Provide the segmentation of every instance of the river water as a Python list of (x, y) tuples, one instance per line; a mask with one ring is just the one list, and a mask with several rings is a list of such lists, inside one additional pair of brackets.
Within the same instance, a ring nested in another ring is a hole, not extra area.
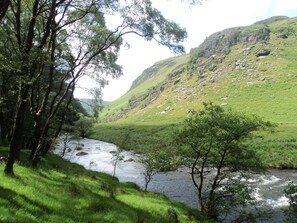
[[(260, 222), (279, 223), (284, 221), (283, 211), (288, 205), (288, 199), (283, 195), (283, 191), (289, 180), (297, 181), (297, 170), (276, 170), (272, 169), (265, 174), (255, 174), (252, 179), (247, 182), (255, 191), (254, 196), (257, 202), (257, 207), (261, 210), (267, 210), (272, 211), (272, 218), (266, 221)], [(114, 170), (115, 153), (118, 147), (113, 144), (87, 138), (76, 141), (70, 141), (67, 145), (67, 149), (64, 158), (72, 162), (77, 163), (83, 166), (87, 169), (107, 173), (112, 175)], [(148, 190), (165, 194), (170, 199), (183, 202), (195, 208), (198, 206), (196, 191), (189, 173), (187, 169), (178, 169), (180, 170), (161, 173), (157, 173), (149, 184)], [(132, 181), (142, 187), (144, 186), (144, 178), (143, 173), (145, 169), (140, 162), (140, 156), (129, 151), (123, 151), (121, 154), (121, 159), (118, 160), (116, 167), (115, 175), (122, 182)], [(62, 140), (52, 152), (61, 156), (64, 145)]]

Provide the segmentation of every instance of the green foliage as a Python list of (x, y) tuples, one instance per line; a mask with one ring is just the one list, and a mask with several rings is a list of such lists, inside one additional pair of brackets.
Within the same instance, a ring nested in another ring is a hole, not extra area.
[[(167, 209), (174, 209), (180, 222), (188, 223), (201, 222), (213, 222), (195, 210), (188, 207), (180, 203), (170, 201), (163, 195), (152, 193), (146, 193), (140, 190), (133, 183), (119, 183), (118, 180), (106, 174), (86, 170), (82, 166), (68, 162), (52, 154), (48, 154), (42, 161), (39, 169), (33, 169), (28, 166), (27, 160), (23, 159), (15, 166), (16, 172), (16, 177), (11, 177), (5, 176), (3, 172), (4, 164), (0, 163), (0, 222), (14, 223), (17, 222), (100, 222), (104, 223), (111, 222), (121, 222), (134, 223), (141, 219), (145, 222), (152, 223), (156, 222), (163, 223), (171, 223)], [(0, 157), (7, 153), (8, 147), (0, 147)]]
[(197, 63), (199, 52), (198, 48), (193, 48), (195, 49), (191, 49), (190, 54), (190, 58), (188, 64), (188, 69), (189, 69), (194, 65)]
[(80, 119), (79, 120), (75, 122), (75, 131), (77, 132), (78, 136), (83, 138), (88, 137), (91, 133), (92, 127), (93, 129), (94, 121), (92, 119), (85, 117), (80, 117)]
[[(261, 167), (261, 161), (253, 150), (247, 146), (246, 140), (253, 136), (252, 132), (271, 126), (271, 124), (263, 121), (255, 116), (251, 118), (234, 112), (230, 110), (226, 110), (219, 106), (208, 103), (204, 103), (204, 109), (197, 111), (192, 111), (188, 118), (187, 117), (177, 135), (177, 140), (185, 149), (183, 154), (188, 154), (191, 168), (192, 180), (198, 192), (198, 201), (200, 205), (200, 210), (217, 219), (225, 213), (230, 212), (231, 207), (235, 207), (244, 204), (251, 199), (250, 195), (251, 191), (238, 180), (232, 180), (233, 173), (239, 173), (243, 171), (258, 171)], [(207, 177), (209, 183), (204, 183)]]
[[(151, 40), (154, 39), (161, 44), (166, 46), (170, 49), (175, 53), (183, 53), (185, 48), (181, 45), (176, 44), (183, 41), (187, 37), (187, 33), (185, 29), (180, 28), (179, 25), (171, 21), (166, 20), (160, 11), (152, 7), (151, 1), (141, 1), (141, 4), (136, 4), (132, 6), (127, 6), (124, 16), (128, 22), (128, 26), (132, 28), (138, 32), (142, 36), (147, 40)], [(139, 19), (134, 19), (136, 15)]]
[(158, 151), (153, 151), (147, 152), (144, 156), (141, 161), (144, 165), (145, 169), (143, 173), (145, 181), (145, 186), (144, 188), (146, 192), (149, 183), (152, 179), (155, 174), (160, 171), (164, 171), (172, 169), (173, 165), (171, 161), (174, 156), (174, 154), (170, 154), (168, 153), (164, 150), (156, 150)]
[[(181, 53), (185, 50), (178, 44), (186, 38), (186, 31), (173, 22), (165, 19), (160, 12), (153, 7), (150, 1), (133, 1), (122, 4), (116, 1), (104, 1), (99, 4), (95, 1), (77, 1), (67, 0), (57, 5), (55, 1), (45, 4), (41, 1), (18, 1), (10, 2), (7, 13), (0, 14), (0, 21), (5, 16), (5, 22), (0, 28), (0, 99), (1, 141), (8, 139), (10, 143), (10, 155), (7, 164), (6, 173), (13, 174), (13, 166), (18, 157), (24, 143), (29, 145), (32, 150), (31, 157), (33, 166), (37, 165), (40, 154), (44, 155), (48, 152), (52, 139), (58, 136), (66, 119), (70, 117), (68, 113), (78, 79), (84, 76), (88, 76), (97, 83), (99, 89), (107, 83), (106, 75), (116, 78), (122, 74), (122, 67), (117, 64), (118, 54), (123, 41), (123, 35), (134, 33), (148, 40), (155, 40), (159, 43), (166, 46), (177, 53)], [(77, 124), (80, 136), (84, 137), (88, 134), (91, 123), (81, 119)], [(107, 27), (105, 20), (106, 14), (119, 14), (119, 23), (112, 27)], [(94, 113), (97, 122), (99, 108), (95, 108)], [(32, 134), (26, 136), (25, 129), (32, 129)], [(33, 139), (27, 143), (18, 140), (27, 138)], [(6, 112), (2, 115), (4, 109), (10, 110), (12, 114)], [(11, 104), (4, 102), (7, 98)], [(13, 93), (15, 97), (10, 97)]]
[(297, 184), (292, 181), (290, 182), (289, 182), (284, 191), (285, 195), (289, 200), (289, 209), (287, 210), (285, 210), (286, 218), (287, 218), (286, 222), (289, 223), (293, 223), (297, 218)]

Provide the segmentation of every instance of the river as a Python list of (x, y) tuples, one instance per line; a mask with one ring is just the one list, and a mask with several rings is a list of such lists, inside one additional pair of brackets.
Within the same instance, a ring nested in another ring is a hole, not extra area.
[[(288, 199), (283, 195), (283, 191), (289, 180), (297, 181), (297, 170), (281, 170), (271, 169), (265, 174), (255, 174), (252, 179), (247, 182), (255, 191), (254, 196), (257, 202), (257, 206), (259, 209), (272, 211), (273, 215), (270, 220), (260, 222), (278, 223), (283, 222), (284, 218), (282, 209), (288, 206)], [(113, 174), (114, 168), (113, 162), (114, 160), (114, 155), (117, 150), (117, 146), (113, 144), (87, 138), (76, 141), (70, 141), (67, 145), (67, 149), (64, 158), (72, 162), (77, 163), (91, 170)], [(197, 199), (197, 194), (189, 173), (187, 169), (178, 169), (180, 170), (161, 173), (157, 173), (149, 184), (148, 190), (165, 194), (170, 199), (183, 202), (195, 208), (198, 206)], [(122, 182), (132, 181), (142, 187), (144, 186), (144, 180), (143, 173), (145, 168), (140, 162), (140, 156), (129, 151), (123, 151), (121, 154), (122, 158), (118, 160), (116, 167), (115, 175)], [(64, 146), (62, 140), (53, 151), (56, 154), (61, 155)]]

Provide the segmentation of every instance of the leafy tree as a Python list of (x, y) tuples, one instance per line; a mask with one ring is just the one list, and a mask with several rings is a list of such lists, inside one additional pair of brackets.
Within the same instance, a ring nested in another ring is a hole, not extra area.
[[(238, 205), (245, 205), (247, 201), (251, 200), (250, 191), (240, 180), (240, 174), (249, 171), (259, 170), (261, 163), (255, 152), (248, 147), (247, 140), (251, 138), (254, 131), (270, 126), (270, 123), (266, 123), (256, 117), (248, 117), (209, 103), (205, 103), (204, 108), (200, 111), (193, 111), (185, 120), (182, 127), (177, 136), (178, 140), (184, 147), (183, 152), (190, 157), (191, 173), (193, 182), (198, 192), (199, 209), (210, 216), (217, 219), (230, 211)], [(238, 176), (234, 177), (235, 172)]]
[[(93, 114), (93, 116), (96, 122), (98, 122), (99, 114), (100, 110), (101, 112), (104, 106), (101, 104), (103, 104), (102, 97), (102, 88), (93, 88), (92, 90), (91, 88), (91, 93), (94, 98), (92, 101), (91, 105), (88, 105), (92, 108)], [(103, 86), (106, 83), (102, 83)]]
[[(49, 1), (31, 0), (27, 1), (11, 1), (6, 8), (5, 0), (1, 2), (0, 9), (1, 34), (0, 57), (7, 61), (0, 61), (0, 75), (10, 76), (14, 79), (9, 83), (18, 83), (5, 94), (13, 93), (13, 111), (11, 125), (1, 124), (1, 132), (5, 138), (11, 131), (9, 154), (5, 169), (6, 174), (13, 174), (13, 164), (19, 157), (22, 148), (24, 136), (26, 132), (27, 119), (33, 120), (33, 130), (36, 143), (32, 148), (32, 164), (36, 167), (40, 154), (46, 154), (52, 141), (51, 130), (52, 124), (57, 117), (58, 111), (63, 110), (60, 124), (63, 124), (73, 98), (73, 94), (77, 81), (83, 76), (88, 75), (100, 84), (105, 83), (103, 74), (117, 77), (122, 74), (120, 66), (116, 63), (123, 36), (129, 34), (136, 34), (148, 40), (154, 40), (161, 44), (166, 46), (176, 53), (181, 53), (185, 51), (179, 43), (186, 38), (186, 32), (176, 24), (165, 19), (159, 11), (154, 8), (149, 0), (123, 2), (111, 0), (104, 1), (86, 0), (55, 0)], [(119, 15), (121, 21), (117, 26), (110, 28), (106, 26), (105, 17), (111, 14)], [(59, 133), (60, 126), (52, 136), (54, 137)], [(12, 65), (7, 69), (1, 66), (4, 64)], [(9, 119), (4, 115), (5, 124)], [(10, 128), (8, 132), (6, 125)]]
[(78, 134), (78, 136), (83, 138), (88, 137), (91, 132), (94, 123), (92, 119), (86, 117), (82, 117), (75, 123), (75, 127)]
[(148, 187), (148, 186), (151, 181), (153, 177), (157, 172), (166, 170), (171, 169), (169, 168), (173, 166), (173, 164), (171, 164), (171, 158), (172, 158), (169, 154), (164, 151), (159, 150), (157, 151), (153, 151), (147, 152), (144, 156), (141, 161), (144, 165), (145, 169), (143, 173), (142, 173), (144, 177), (145, 183), (144, 190), (146, 191)]

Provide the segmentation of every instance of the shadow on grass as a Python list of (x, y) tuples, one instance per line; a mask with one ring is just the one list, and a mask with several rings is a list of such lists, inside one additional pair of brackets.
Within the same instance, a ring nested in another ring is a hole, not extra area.
[[(126, 184), (119, 183), (118, 180), (106, 174), (89, 171), (77, 164), (70, 163), (53, 154), (48, 154), (47, 158), (41, 161), (39, 168), (35, 169), (31, 168), (26, 162), (19, 162), (22, 168), (16, 171), (16, 177), (5, 177), (0, 181), (7, 180), (5, 187), (0, 184), (0, 205), (2, 210), (0, 210), (0, 222), (108, 222), (159, 223), (174, 222), (167, 211), (165, 206), (164, 213), (154, 210), (150, 210), (144, 207), (136, 207), (117, 199), (118, 193), (133, 193), (142, 200), (141, 192), (134, 184), (124, 183)], [(21, 158), (26, 159), (27, 152), (23, 150)], [(198, 219), (194, 213), (187, 213), (195, 219)], [(178, 208), (175, 204), (172, 208)], [(172, 205), (168, 204), (168, 208)]]
[[(3, 204), (2, 208), (6, 207), (9, 211), (10, 215), (11, 216), (4, 221), (7, 222), (15, 222), (19, 220), (23, 221), (24, 223), (26, 220), (27, 216), (40, 216), (54, 212), (52, 211), (54, 210), (45, 205), (37, 201), (31, 199), (10, 189), (0, 186), (0, 199), (2, 204)], [(16, 219), (15, 215), (18, 211), (18, 216), (22, 219)], [(24, 215), (20, 214), (19, 215), (21, 209), (24, 214)]]

